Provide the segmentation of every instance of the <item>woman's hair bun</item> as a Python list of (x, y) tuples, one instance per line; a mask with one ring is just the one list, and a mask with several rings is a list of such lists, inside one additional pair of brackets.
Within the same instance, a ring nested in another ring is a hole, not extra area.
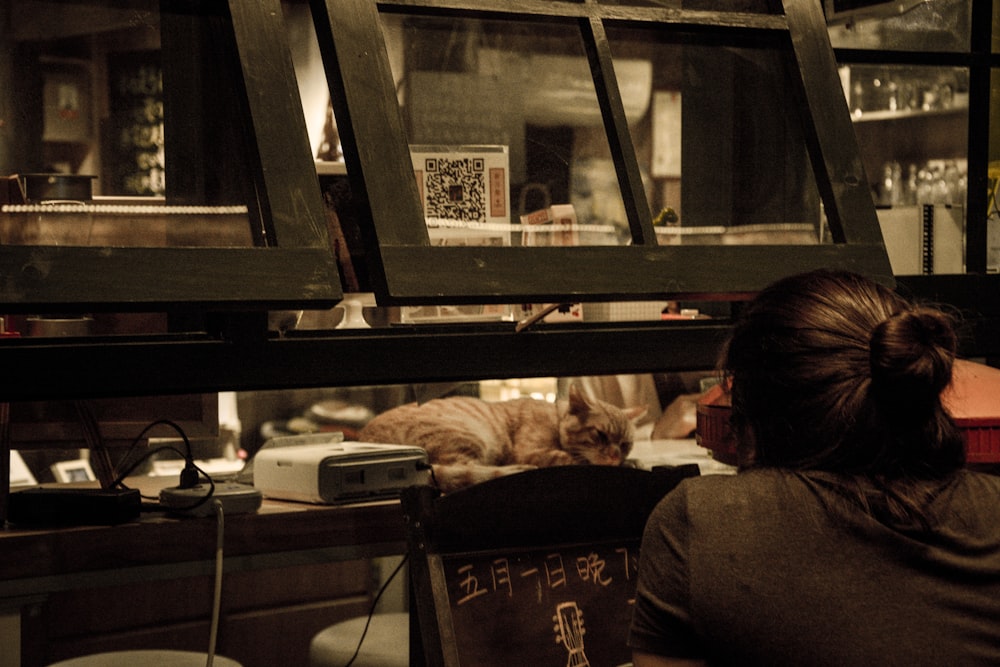
[(915, 403), (937, 400), (941, 392), (951, 381), (952, 367), (957, 345), (957, 338), (950, 319), (945, 313), (934, 309), (916, 308), (895, 313), (880, 323), (873, 331), (870, 342), (870, 356), (873, 391), (882, 403), (894, 404), (902, 408), (913, 407)]

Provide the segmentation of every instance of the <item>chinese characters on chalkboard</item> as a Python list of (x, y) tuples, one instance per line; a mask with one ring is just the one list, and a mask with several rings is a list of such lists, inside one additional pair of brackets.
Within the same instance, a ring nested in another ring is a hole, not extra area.
[[(563, 553), (558, 552), (548, 553), (538, 562), (524, 555), (516, 557), (517, 575), (520, 580), (529, 582), (529, 587), (537, 595), (542, 586), (550, 590), (563, 588), (575, 582), (590, 583), (600, 586), (608, 586), (615, 582), (610, 573), (615, 570), (614, 566), (610, 567), (607, 558), (592, 550), (589, 554), (575, 556), (573, 563), (576, 576), (576, 580), (568, 579)], [(488, 574), (482, 571), (487, 568), (480, 564), (478, 568), (475, 563), (467, 563), (458, 567), (460, 594), (455, 600), (456, 605), (465, 604), (480, 596), (500, 592), (512, 598), (514, 594), (514, 583), (511, 578), (511, 561), (507, 557), (494, 559), (488, 564)], [(620, 560), (620, 573), (628, 581), (635, 569), (635, 560), (626, 547), (614, 548), (614, 561)], [(483, 586), (480, 578), (490, 581), (490, 587)]]
[(621, 664), (628, 661), (625, 637), (634, 599), (638, 544), (593, 545), (507, 554), (480, 554), (446, 557), (442, 562), (449, 595), (453, 627), (463, 664), (547, 664), (577, 667)]

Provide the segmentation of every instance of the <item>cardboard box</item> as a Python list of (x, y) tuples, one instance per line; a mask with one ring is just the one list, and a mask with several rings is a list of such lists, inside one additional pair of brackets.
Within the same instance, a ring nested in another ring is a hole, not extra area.
[(579, 239), (576, 227), (578, 221), (574, 206), (570, 204), (556, 204), (545, 208), (520, 216), (521, 225), (524, 227), (522, 244), (526, 246), (574, 246), (579, 245)]

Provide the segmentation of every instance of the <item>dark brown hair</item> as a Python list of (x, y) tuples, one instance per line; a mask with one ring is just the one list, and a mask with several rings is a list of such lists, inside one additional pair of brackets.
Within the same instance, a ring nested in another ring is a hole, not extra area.
[(941, 404), (940, 394), (950, 381), (957, 342), (951, 318), (941, 310), (912, 304), (891, 290), (860, 275), (842, 271), (820, 270), (783, 279), (766, 288), (744, 308), (723, 351), (721, 366), (731, 383), (732, 423), (744, 467), (763, 466), (830, 471), (885, 481), (945, 478), (964, 464), (964, 443), (960, 432)]

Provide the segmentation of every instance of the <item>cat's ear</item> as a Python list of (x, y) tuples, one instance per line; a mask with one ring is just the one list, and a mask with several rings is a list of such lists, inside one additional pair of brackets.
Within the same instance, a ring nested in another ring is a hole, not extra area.
[(647, 406), (633, 406), (635, 407), (628, 408), (624, 410), (625, 415), (628, 420), (634, 423), (636, 422), (647, 414), (648, 410)]
[(590, 402), (582, 390), (576, 383), (572, 383), (568, 388), (568, 394), (569, 412), (572, 414), (585, 414), (591, 410), (592, 406)]

